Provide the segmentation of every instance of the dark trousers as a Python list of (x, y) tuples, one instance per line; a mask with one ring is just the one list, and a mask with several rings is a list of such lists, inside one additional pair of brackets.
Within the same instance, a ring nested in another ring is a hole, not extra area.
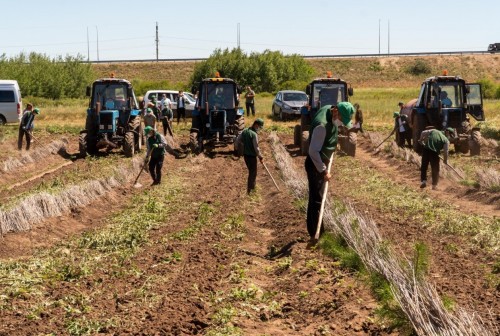
[(24, 131), (20, 125), (19, 129), (18, 140), (18, 150), (21, 150), (22, 148), (23, 137), (26, 136), (26, 150), (29, 150), (32, 138), (31, 133), (25, 130)]
[(411, 132), (409, 131), (405, 131), (403, 132), (399, 132), (398, 137), (398, 146), (403, 148), (405, 145), (405, 140), (407, 143), (409, 148), (410, 147), (411, 149)]
[(254, 103), (246, 103), (246, 108), (247, 116), (251, 115), (250, 114), (250, 110), (251, 108), (252, 115), (255, 116), (255, 110)]
[(427, 171), (430, 162), (431, 167), (432, 185), (438, 185), (440, 167), (439, 162), (440, 161), (438, 153), (424, 147), (422, 154), (421, 173), (421, 181), (427, 180)]
[(163, 135), (166, 136), (168, 131), (168, 128), (171, 127), (171, 123), (170, 125), (169, 122), (167, 118), (166, 117), (162, 119), (161, 118), (163, 129)]
[(151, 158), (149, 162), (149, 171), (152, 178), (155, 183), (161, 183), (162, 174), (161, 173), (162, 168), (164, 159), (164, 155), (155, 158)]
[(249, 172), (247, 183), (247, 192), (250, 193), (256, 187), (257, 167), (257, 157), (255, 156), (244, 155), (244, 160)]
[[(307, 211), (307, 229), (309, 234), (311, 238), (314, 238), (317, 228), (319, 218), (319, 214), (321, 207), (322, 197), (322, 193), (325, 181), (321, 174), (317, 170), (312, 160), (309, 155), (308, 155), (305, 161), (305, 167), (308, 179), (309, 189), (309, 195)], [(323, 233), (324, 229), (322, 224), (320, 233)]]
[(180, 121), (181, 115), (183, 120), (185, 123), (186, 114), (185, 112), (185, 108), (177, 108), (177, 123), (181, 122)]

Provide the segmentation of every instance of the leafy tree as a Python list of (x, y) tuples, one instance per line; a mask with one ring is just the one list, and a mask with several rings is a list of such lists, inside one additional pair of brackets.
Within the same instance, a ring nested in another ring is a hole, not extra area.
[(90, 64), (83, 61), (83, 56), (72, 57), (71, 56), (51, 58), (44, 54), (34, 53), (27, 54), (23, 53), (9, 59), (4, 54), (0, 56), (0, 77), (17, 80), (24, 95), (54, 99), (67, 98), (78, 98), (84, 96), (86, 86), (90, 84), (94, 77)]
[(301, 56), (295, 54), (287, 56), (278, 51), (274, 51), (266, 50), (262, 53), (252, 53), (249, 55), (245, 54), (239, 47), (232, 50), (227, 49), (223, 50), (217, 48), (208, 59), (196, 65), (190, 83), (191, 87), (195, 87), (202, 79), (207, 78), (214, 77), (217, 70), (221, 77), (232, 78), (241, 86), (251, 85), (253, 89), (259, 92), (275, 92), (282, 88), (285, 83), (303, 83), (308, 81), (311, 77), (313, 73), (313, 68), (305, 62)]

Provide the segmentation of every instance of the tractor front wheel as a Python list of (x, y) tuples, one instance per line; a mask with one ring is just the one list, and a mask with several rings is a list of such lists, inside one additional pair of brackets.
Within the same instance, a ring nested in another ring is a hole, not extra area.
[(482, 139), (482, 137), (480, 131), (476, 129), (473, 129), (470, 138), (468, 139), (470, 151), (470, 155), (472, 156), (476, 156), (480, 155), (480, 150)]
[(84, 158), (86, 157), (87, 153), (87, 139), (88, 137), (87, 132), (81, 132), (79, 136), (79, 152), (81, 157)]
[(300, 146), (301, 142), (301, 127), (298, 123), (294, 128), (294, 146)]
[(132, 157), (134, 154), (134, 150), (135, 148), (134, 143), (135, 133), (131, 131), (127, 131), (125, 134), (123, 145), (123, 150), (126, 157)]
[(199, 149), (200, 145), (199, 147), (198, 139), (199, 131), (196, 129), (191, 129), (190, 134), (189, 142), (189, 146), (191, 150), (192, 153), (198, 153)]
[(307, 156), (309, 149), (309, 131), (303, 131), (301, 135), (301, 155), (303, 156)]

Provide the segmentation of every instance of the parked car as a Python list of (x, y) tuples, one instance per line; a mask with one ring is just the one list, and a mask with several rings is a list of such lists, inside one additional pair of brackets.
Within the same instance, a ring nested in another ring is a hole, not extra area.
[(0, 80), (0, 125), (7, 123), (15, 123), (20, 121), (22, 110), (22, 101), (21, 92), (17, 80)]
[(308, 97), (305, 92), (301, 91), (288, 90), (284, 90), (278, 92), (273, 100), (272, 111), (273, 116), (279, 116), (279, 120), (284, 120), (292, 118), (299, 118), (301, 114), (300, 111), (302, 106), (306, 105), (308, 101)]
[[(151, 90), (146, 92), (144, 96), (144, 103), (146, 107), (153, 97), (155, 97), (158, 103), (162, 99), (162, 95), (165, 93), (170, 100), (172, 104), (172, 109), (174, 112), (174, 117), (176, 117), (177, 104), (176, 101), (178, 96), (179, 90)], [(184, 92), (184, 95), (188, 101), (186, 105), (186, 117), (191, 117), (193, 110), (195, 106), (195, 99), (192, 94), (188, 92)]]

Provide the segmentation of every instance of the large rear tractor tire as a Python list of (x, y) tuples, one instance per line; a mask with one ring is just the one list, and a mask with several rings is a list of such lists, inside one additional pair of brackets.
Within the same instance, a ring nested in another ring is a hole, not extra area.
[(426, 117), (422, 114), (414, 113), (413, 116), (414, 119), (412, 123), (414, 126), (412, 129), (412, 143), (414, 151), (418, 153), (422, 153), (423, 148), (422, 147), (418, 140), (420, 139), (420, 135), (427, 125)]
[(300, 146), (301, 142), (301, 126), (299, 125), (295, 125), (294, 130), (294, 146)]
[(81, 157), (84, 158), (87, 156), (87, 141), (88, 137), (87, 132), (81, 132), (79, 135), (79, 152)]
[(237, 136), (242, 133), (245, 127), (245, 120), (244, 116), (241, 116), (240, 118), (235, 121), (237, 128), (237, 134), (234, 134)]
[(473, 129), (470, 137), (468, 140), (470, 151), (470, 155), (472, 156), (476, 156), (480, 155), (480, 150), (482, 141), (482, 137), (480, 131), (476, 129)]
[(135, 136), (134, 132), (130, 131), (129, 131), (125, 133), (125, 135), (123, 145), (123, 150), (126, 157), (131, 157), (133, 156), (135, 151), (134, 140), (134, 136)]
[(309, 131), (303, 131), (301, 135), (301, 155), (303, 156), (307, 156), (309, 149)]

